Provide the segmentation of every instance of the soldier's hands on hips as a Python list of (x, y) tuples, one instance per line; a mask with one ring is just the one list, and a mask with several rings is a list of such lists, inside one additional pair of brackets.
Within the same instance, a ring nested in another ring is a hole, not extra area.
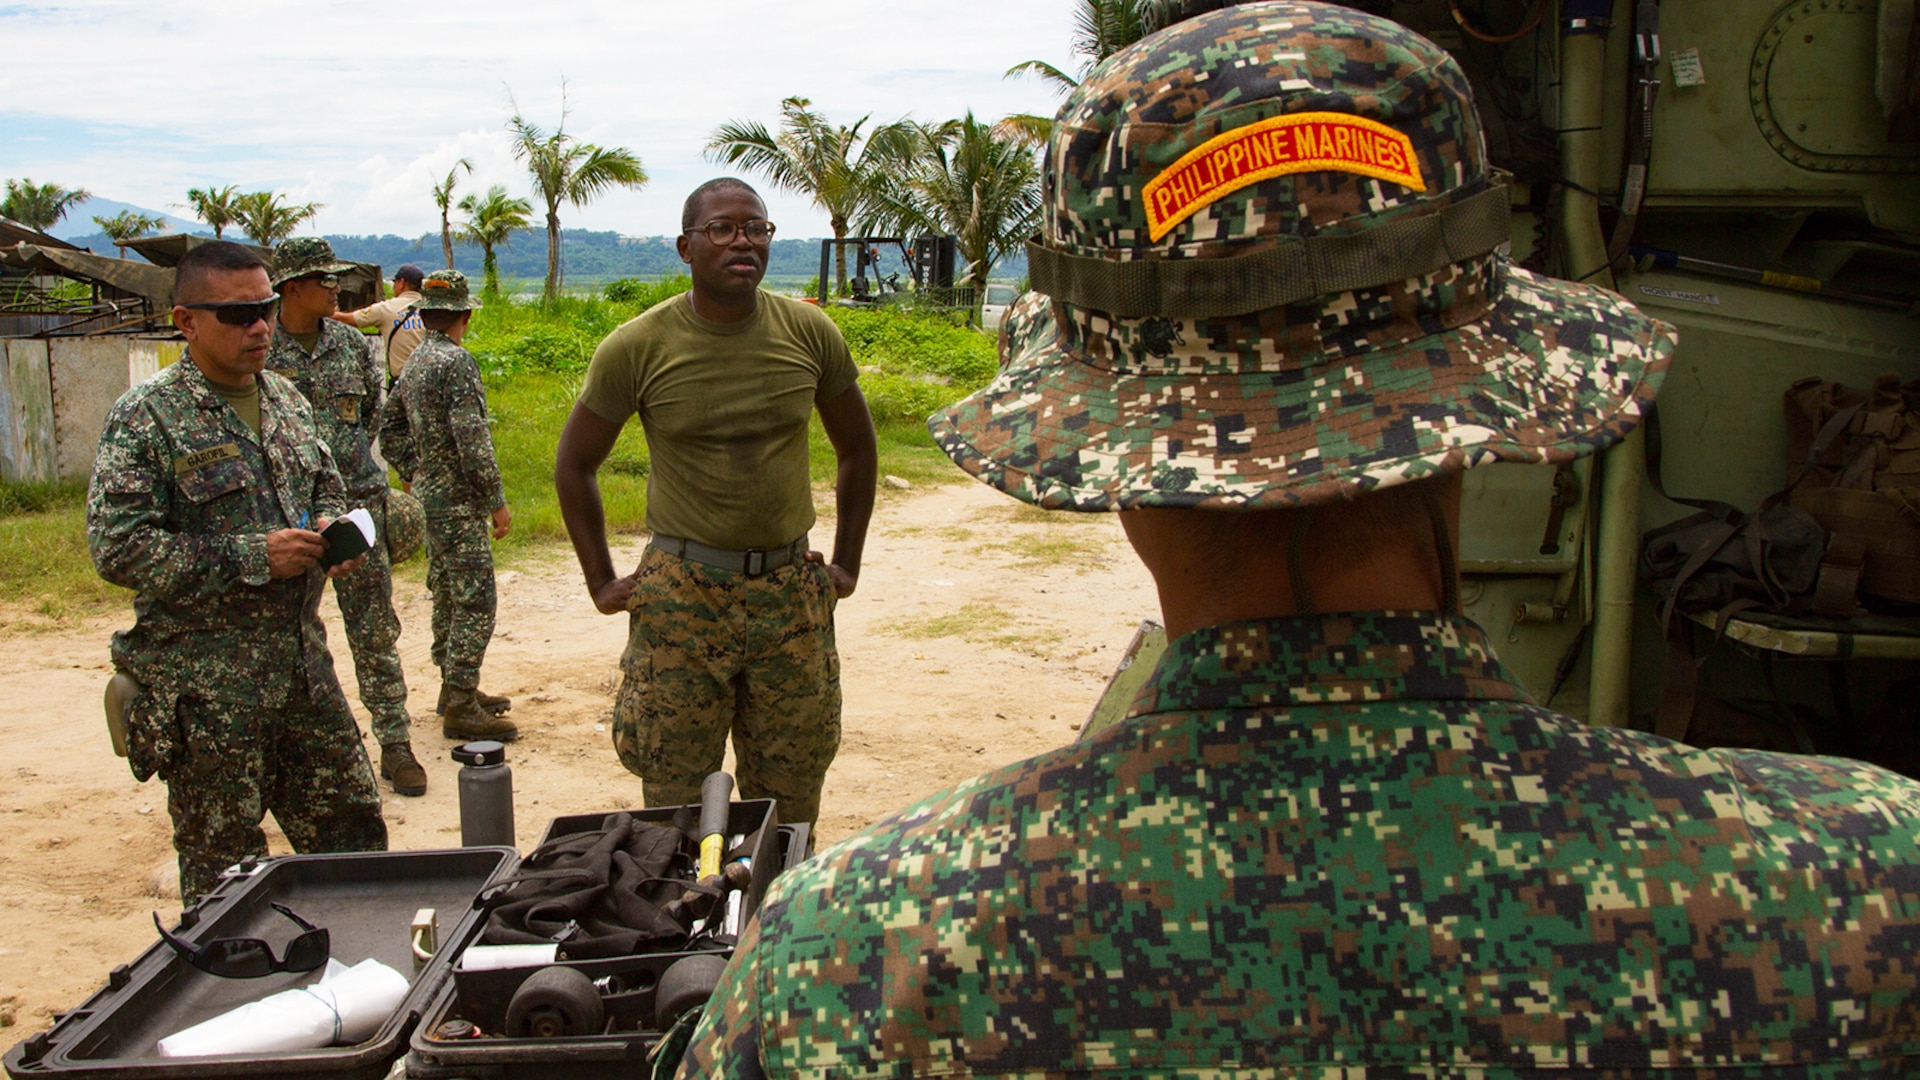
[(512, 514), (509, 507), (503, 506), (491, 512), (492, 532), (492, 537), (497, 540), (505, 537), (510, 531)]
[(266, 537), (270, 576), (278, 580), (300, 575), (318, 563), (327, 548), (324, 540), (317, 530), (289, 528), (268, 533)]
[(805, 561), (823, 565), (834, 588), (837, 598), (844, 599), (853, 593), (857, 586), (857, 577), (842, 567), (827, 561), (823, 553), (815, 550), (808, 550), (803, 557)]
[(615, 578), (591, 590), (595, 608), (603, 614), (613, 615), (626, 611), (632, 593), (637, 583), (638, 569), (634, 574)]

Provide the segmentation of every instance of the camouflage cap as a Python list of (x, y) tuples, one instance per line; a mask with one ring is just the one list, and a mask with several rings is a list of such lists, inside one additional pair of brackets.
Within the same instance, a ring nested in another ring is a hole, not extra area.
[(421, 298), (412, 305), (415, 310), (439, 310), (458, 311), (479, 309), (483, 306), (478, 300), (471, 297), (467, 278), (461, 271), (448, 269), (435, 271), (427, 275), (421, 285)]
[(386, 529), (384, 538), (391, 564), (398, 565), (407, 561), (419, 552), (424, 542), (426, 523), (423, 505), (417, 497), (400, 489), (389, 489), (386, 493), (385, 505)]
[(329, 242), (321, 237), (299, 237), (281, 241), (273, 250), (271, 273), (271, 284), (276, 288), (284, 282), (308, 275), (325, 273), (340, 274), (354, 269), (354, 264), (338, 261)]
[(1044, 229), (1028, 249), (1034, 289), (1009, 313), (999, 375), (988, 387), (929, 419), (936, 441), (964, 469), (1018, 498), (1055, 509), (1106, 510), (1151, 506), (1251, 509), (1318, 503), (1493, 461), (1564, 462), (1622, 439), (1653, 399), (1677, 336), (1612, 293), (1531, 274), (1506, 259), (1508, 196), (1504, 177), (1489, 166), (1466, 77), (1444, 50), (1398, 24), (1330, 3), (1247, 3), (1180, 22), (1113, 56), (1079, 85), (1056, 119), (1043, 178)]

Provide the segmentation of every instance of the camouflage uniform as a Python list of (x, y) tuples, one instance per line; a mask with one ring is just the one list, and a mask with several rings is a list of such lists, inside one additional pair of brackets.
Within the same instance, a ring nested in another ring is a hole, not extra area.
[[(372, 454), (384, 392), (384, 376), (365, 336), (329, 318), (319, 320), (320, 340), (311, 355), (277, 322), (265, 367), (291, 380), (312, 406), (315, 421), (339, 468), (351, 507), (365, 507), (374, 518), (378, 535), (385, 536), (386, 469)], [(360, 570), (332, 582), (355, 666), (361, 702), (371, 716), (375, 739), (383, 746), (409, 742), (410, 723), (403, 668), (396, 649), (401, 627), (392, 603), (392, 574), (386, 544), (375, 544)]]
[(1920, 786), (1871, 765), (1734, 750), (1702, 751), (1629, 730), (1588, 727), (1533, 704), (1471, 621), (1428, 613), (1275, 618), (1206, 628), (1175, 640), (1126, 721), (1085, 742), (998, 770), (917, 804), (777, 878), (718, 994), (721, 1040), (696, 1047), (687, 1075), (776, 1077), (1285, 1075), (1306, 1077), (1596, 1075), (1810, 1076), (1905, 1075), (1920, 1059), (1915, 977), (1920, 970)]
[(135, 591), (136, 625), (113, 635), (113, 663), (144, 685), (127, 714), (130, 767), (139, 780), (157, 774), (167, 781), (184, 900), (210, 890), (220, 870), (246, 856), (267, 853), (260, 822), (269, 810), (298, 852), (385, 850), (386, 832), (370, 764), (336, 676), (318, 611), (324, 575), (317, 567), (300, 577), (276, 580), (269, 575), (265, 534), (346, 511), (346, 494), (307, 403), (291, 383), (270, 373), (259, 374), (261, 431), (257, 438), (186, 357), (121, 397), (106, 420), (88, 492), (88, 540), (95, 566), (105, 579)]
[(489, 514), (505, 504), (504, 490), (492, 448), (484, 386), (473, 357), (444, 334), (430, 329), (406, 365), (382, 414), (380, 446), (387, 459), (402, 476), (410, 478), (427, 517), (428, 586), (433, 598), (433, 660), (450, 686), (475, 688), (494, 625), (497, 599), (491, 549)]
[[(778, 878), (723, 976), (684, 1061), (684, 1076), (1152, 1076), (1425, 1077), (1910, 1075), (1920, 1063), (1920, 785), (1865, 764), (1737, 751), (1699, 751), (1639, 732), (1587, 727), (1535, 705), (1499, 663), (1481, 630), (1455, 613), (1277, 615), (1193, 629), (1174, 640), (1125, 721), (1089, 740), (974, 779), (885, 820)], [(1636, 426), (1665, 376), (1676, 334), (1610, 293), (1532, 275), (1506, 261), (1506, 185), (1489, 166), (1464, 74), (1440, 48), (1389, 21), (1328, 3), (1249, 3), (1185, 20), (1114, 55), (1079, 85), (1054, 124), (1044, 177), (1046, 227), (1028, 249), (1035, 290), (1012, 312), (995, 381), (929, 421), (942, 448), (966, 470), (1023, 501), (1066, 510), (1312, 508), (1494, 461), (1563, 462), (1614, 445)]]
[(832, 614), (838, 599), (825, 566), (797, 560), (756, 578), (649, 548), (643, 557), (630, 602), (630, 637), (621, 661), (622, 680), (614, 710), (613, 741), (622, 764), (645, 780), (645, 799), (653, 807), (698, 804), (701, 780), (722, 760), (729, 731), (733, 736), (739, 786), (754, 798), (776, 798), (782, 820), (810, 822), (817, 818), (822, 782), (840, 741), (841, 685)]

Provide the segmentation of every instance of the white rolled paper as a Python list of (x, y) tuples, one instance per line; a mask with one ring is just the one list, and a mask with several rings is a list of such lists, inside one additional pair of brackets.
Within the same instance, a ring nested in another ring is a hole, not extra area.
[(160, 1040), (157, 1048), (163, 1057), (187, 1057), (220, 1054), (257, 1054), (355, 1044), (372, 1037), (407, 997), (410, 980), (392, 968), (371, 957), (350, 968), (331, 958), (321, 979), (313, 986), (284, 991), (245, 1005)]
[(480, 971), (551, 965), (556, 961), (558, 944), (519, 944), (517, 945), (471, 946), (462, 953), (458, 966), (462, 971)]

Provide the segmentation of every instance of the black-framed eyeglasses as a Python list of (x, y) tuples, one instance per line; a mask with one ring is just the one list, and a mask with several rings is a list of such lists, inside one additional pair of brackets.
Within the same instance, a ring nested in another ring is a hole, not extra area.
[(769, 221), (755, 219), (741, 224), (727, 219), (716, 219), (691, 231), (704, 233), (714, 245), (725, 245), (731, 243), (738, 234), (744, 233), (749, 242), (756, 245), (767, 245), (775, 234), (775, 226)]
[(254, 978), (280, 972), (300, 973), (313, 970), (325, 964), (330, 956), (330, 938), (328, 930), (313, 925), (282, 904), (272, 902), (271, 907), (300, 926), (303, 932), (288, 942), (281, 956), (276, 957), (269, 943), (255, 938), (221, 938), (197, 945), (172, 934), (163, 927), (156, 911), (153, 915), (154, 922), (162, 937), (179, 955), (194, 967), (206, 973), (225, 978)]
[(323, 273), (301, 277), (292, 280), (315, 283), (324, 288), (330, 289), (338, 287), (340, 283), (340, 275), (333, 273)]
[(268, 299), (260, 301), (241, 301), (185, 303), (178, 305), (185, 308), (212, 311), (219, 322), (230, 326), (247, 327), (260, 320), (272, 321), (282, 297), (276, 294)]

